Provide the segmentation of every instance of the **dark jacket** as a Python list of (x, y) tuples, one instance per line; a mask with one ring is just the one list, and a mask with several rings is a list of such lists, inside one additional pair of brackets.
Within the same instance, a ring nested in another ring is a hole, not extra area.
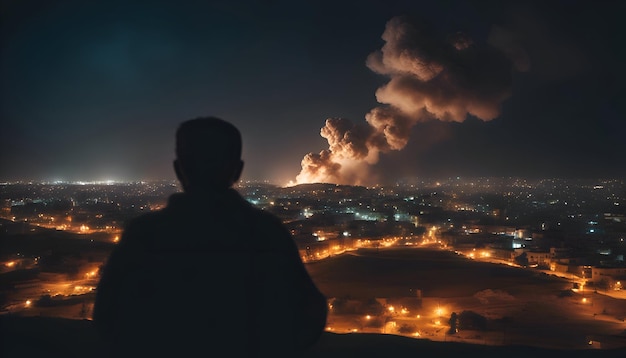
[(234, 188), (201, 196), (180, 193), (170, 196), (167, 208), (140, 216), (128, 224), (120, 241), (105, 264), (97, 291), (93, 320), (102, 336), (109, 343), (111, 354), (118, 356), (124, 352), (130, 355), (155, 353), (182, 356), (200, 351), (225, 352), (231, 357), (289, 354), (304, 350), (316, 343), (326, 324), (327, 302), (308, 274), (292, 237), (277, 217), (251, 206)]

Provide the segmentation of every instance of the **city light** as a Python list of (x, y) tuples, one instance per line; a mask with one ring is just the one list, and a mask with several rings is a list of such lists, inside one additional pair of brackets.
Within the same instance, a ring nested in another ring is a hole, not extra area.
[[(583, 266), (573, 264), (571, 258), (580, 259), (580, 252), (573, 252), (567, 242), (558, 247), (540, 247), (541, 241), (533, 236), (549, 235), (548, 230), (562, 222), (564, 231), (578, 227), (572, 223), (588, 224), (593, 219), (596, 228), (622, 227), (626, 219), (618, 213), (586, 215), (582, 200), (593, 201), (570, 188), (567, 194), (551, 189), (541, 195), (529, 193), (538, 187), (524, 182), (515, 185), (515, 190), (506, 187), (506, 199), (520, 205), (505, 211), (516, 224), (482, 224), (477, 219), (498, 212), (498, 217), (489, 220), (503, 220), (503, 214), (482, 202), (469, 202), (483, 193), (472, 186), (455, 188), (443, 181), (436, 196), (430, 188), (419, 193), (417, 187), (405, 188), (411, 193), (402, 193), (403, 187), (365, 189), (352, 196), (330, 186), (327, 192), (318, 189), (316, 193), (292, 194), (274, 188), (254, 189), (252, 205), (278, 213), (294, 239), (301, 258), (311, 272), (321, 270), (326, 289), (344, 292), (361, 289), (377, 298), (377, 305), (352, 297), (334, 305), (329, 298), (327, 331), (394, 334), (438, 340), (444, 339), (451, 311), (474, 310), (492, 319), (491, 310), (504, 310), (521, 302), (516, 292), (502, 292), (482, 281), (489, 278), (461, 274), (461, 286), (472, 288), (469, 297), (438, 297), (430, 285), (438, 289), (448, 284), (451, 291), (459, 282), (442, 279), (438, 272), (411, 266), (416, 261), (415, 253), (424, 252), (435, 256), (441, 252), (448, 259), (471, 265), (490, 265), (495, 271), (505, 264), (517, 270), (529, 270), (532, 276), (549, 275), (564, 279), (559, 303), (574, 316), (596, 317), (597, 324), (612, 324), (623, 317), (613, 308), (602, 314), (605, 297), (623, 297), (622, 274), (594, 263), (594, 257), (583, 257), (590, 263)], [(6, 272), (23, 269), (44, 272), (37, 283), (23, 285), (6, 311), (33, 315), (33, 306), (44, 315), (53, 315), (61, 311), (77, 320), (75, 302), (92, 304), (100, 267), (105, 261), (106, 255), (122, 237), (122, 222), (139, 213), (142, 208), (154, 208), (166, 205), (166, 195), (161, 204), (153, 203), (155, 194), (146, 186), (118, 188), (114, 185), (95, 189), (82, 185), (78, 195), (70, 190), (56, 192), (49, 187), (40, 194), (29, 185), (30, 203), (21, 198), (10, 199), (0, 211), (21, 236), (42, 228), (58, 229), (55, 235), (43, 235), (52, 241), (69, 233), (81, 233), (85, 235), (67, 235), (86, 253), (51, 262), (49, 253), (31, 253), (25, 250), (9, 252), (1, 258), (0, 269)], [(550, 221), (539, 211), (546, 206), (551, 210), (565, 202), (582, 204)], [(353, 284), (332, 288), (334, 276), (341, 277), (344, 273), (368, 283), (367, 289)], [(66, 211), (49, 213), (43, 203), (67, 200)], [(347, 263), (368, 263), (367, 270), (352, 273)], [(598, 198), (597, 202), (624, 200), (616, 194)], [(531, 213), (538, 232), (523, 220)], [(623, 236), (612, 234), (614, 246), (622, 245)], [(489, 296), (479, 296), (479, 287), (491, 287)], [(594, 254), (599, 251), (591, 240), (583, 242)], [(470, 340), (461, 329), (454, 338), (459, 341)], [(50, 269), (50, 263), (63, 265), (62, 274)], [(388, 296), (377, 291), (379, 287), (388, 292), (398, 292), (400, 296)], [(524, 244), (512, 251), (514, 240), (525, 240)], [(325, 263), (342, 269), (325, 272)], [(472, 215), (470, 219), (453, 215), (458, 211)], [(606, 286), (599, 286), (598, 277), (607, 277)], [(523, 252), (530, 261), (525, 264), (518, 259)], [(387, 263), (398, 268), (387, 274)], [(494, 190), (491, 182), (480, 187)], [(26, 204), (40, 207), (29, 212)], [(503, 192), (488, 191), (494, 198)], [(551, 324), (538, 319), (537, 324)], [(454, 270), (451, 265), (442, 271)], [(246, 187), (240, 187), (244, 196)]]
[(435, 314), (438, 316), (442, 316), (444, 313), (444, 309), (440, 307), (439, 307), (435, 310)]

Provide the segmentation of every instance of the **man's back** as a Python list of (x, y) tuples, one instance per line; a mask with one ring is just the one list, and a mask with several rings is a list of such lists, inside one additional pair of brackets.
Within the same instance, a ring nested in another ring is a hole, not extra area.
[(228, 351), (228, 356), (247, 356), (252, 352), (278, 353), (292, 351), (315, 343), (326, 323), (326, 300), (310, 279), (299, 257), (295, 243), (277, 218), (252, 207), (232, 188), (200, 196), (174, 194), (165, 209), (135, 219), (126, 229), (120, 243), (107, 262), (98, 290), (94, 319), (105, 335), (119, 342), (118, 346), (163, 353), (165, 349), (177, 354), (190, 350)]

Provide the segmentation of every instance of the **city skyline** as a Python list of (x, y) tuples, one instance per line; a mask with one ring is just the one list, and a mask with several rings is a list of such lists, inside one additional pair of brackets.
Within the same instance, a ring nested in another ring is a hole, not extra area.
[(279, 185), (318, 181), (351, 184), (391, 183), (407, 177), (464, 176), (580, 177), (625, 177), (626, 125), (620, 87), (624, 81), (621, 16), (626, 6), (619, 1), (555, 1), (550, 3), (521, 1), (361, 2), (359, 6), (333, 2), (173, 2), (158, 1), (145, 4), (112, 1), (40, 3), (35, 1), (2, 1), (2, 129), (0, 133), (0, 180), (127, 181), (173, 179), (173, 135), (178, 122), (195, 117), (214, 115), (235, 123), (244, 136), (244, 180), (266, 180)]
[[(277, 216), (292, 236), (302, 260), (328, 300), (329, 308), (325, 330), (334, 333), (354, 333), (389, 334), (433, 341), (454, 341), (483, 346), (508, 346), (518, 352), (521, 347), (557, 347), (574, 353), (592, 348), (610, 352), (611, 347), (624, 348), (624, 277), (625, 203), (623, 179), (605, 181), (493, 179), (470, 180), (453, 178), (444, 181), (371, 188), (318, 184), (281, 188), (260, 184), (240, 187), (242, 197), (258, 208)], [(135, 218), (161, 209), (176, 189), (169, 182), (109, 185), (84, 185), (23, 183), (5, 184), (0, 215), (5, 250), (0, 258), (0, 272), (6, 280), (0, 300), (3, 318), (27, 317), (90, 321), (95, 290), (103, 264), (114, 246), (123, 241), (123, 225)], [(470, 313), (482, 317), (480, 326), (466, 325), (452, 317)], [(206, 215), (191, 216), (189, 221), (206, 220)], [(204, 299), (198, 305), (214, 306)], [(221, 308), (227, 300), (219, 299), (217, 303)], [(166, 271), (179, 265), (165, 265)], [(196, 269), (197, 260), (189, 259)], [(211, 234), (206, 239), (213, 245)], [(184, 286), (193, 290), (193, 283)]]

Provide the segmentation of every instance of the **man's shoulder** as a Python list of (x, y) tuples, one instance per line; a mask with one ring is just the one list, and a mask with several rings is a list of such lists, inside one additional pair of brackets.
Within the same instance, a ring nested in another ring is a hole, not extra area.
[(126, 230), (142, 228), (159, 227), (173, 220), (178, 220), (193, 208), (190, 208), (186, 201), (189, 201), (187, 197), (181, 193), (175, 193), (168, 198), (166, 206), (157, 210), (142, 213), (128, 220), (126, 224)]
[(290, 250), (295, 247), (295, 243), (289, 231), (280, 219), (280, 218), (271, 213), (255, 207), (251, 207), (250, 211), (251, 215), (249, 219), (251, 227), (257, 239), (263, 241), (266, 249), (272, 248), (272, 249), (281, 251), (286, 249)]
[(275, 221), (279, 221), (277, 217), (273, 214), (264, 210), (251, 205), (248, 208), (249, 212), (256, 218), (260, 220)]
[(132, 237), (133, 242), (134, 241), (138, 240), (145, 241), (139, 237), (152, 237), (157, 236), (164, 231), (166, 224), (168, 221), (168, 216), (164, 209), (160, 209), (160, 210), (144, 213), (129, 219), (124, 226), (124, 237), (128, 240)]
[(134, 217), (127, 222), (127, 227), (135, 227), (152, 226), (156, 223), (161, 222), (166, 216), (164, 209), (160, 209), (160, 210), (144, 213)]
[(284, 226), (282, 222), (278, 217), (271, 213), (255, 207), (251, 207), (250, 210), (252, 216), (255, 224), (267, 227), (267, 228), (280, 229), (284, 229)]

